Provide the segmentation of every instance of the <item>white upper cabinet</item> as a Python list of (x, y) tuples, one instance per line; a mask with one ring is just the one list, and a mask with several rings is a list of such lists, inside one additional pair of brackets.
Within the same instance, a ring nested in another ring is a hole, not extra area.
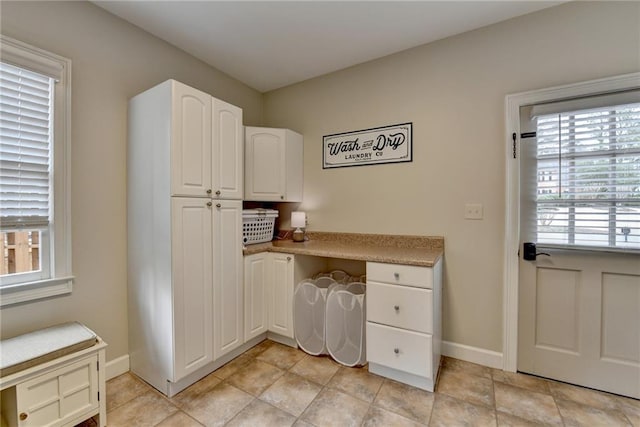
[(242, 200), (244, 189), (244, 145), (243, 116), (242, 109), (220, 100), (213, 98), (213, 124), (212, 137), (213, 165), (212, 188), (213, 192), (212, 198)]
[(205, 93), (180, 83), (173, 81), (171, 86), (172, 92), (171, 133), (171, 195), (176, 196), (185, 196), (206, 197), (212, 188), (212, 146), (211, 142), (212, 130), (212, 97)]
[(243, 142), (242, 109), (212, 97), (205, 93), (178, 82), (172, 81), (171, 142), (171, 196), (212, 197), (218, 199), (228, 199), (241, 200), (243, 196), (243, 161)]
[(303, 194), (303, 139), (302, 135), (287, 129), (255, 127), (246, 127), (245, 132), (245, 200), (258, 201), (272, 201), (301, 202)]

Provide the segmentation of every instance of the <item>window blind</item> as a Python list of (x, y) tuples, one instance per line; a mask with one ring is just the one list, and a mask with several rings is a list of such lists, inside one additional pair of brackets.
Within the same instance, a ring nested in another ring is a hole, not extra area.
[(51, 179), (50, 175), (53, 114), (53, 92), (54, 80), (50, 77), (5, 63), (0, 63), (0, 225), (1, 229), (12, 228), (39, 228), (48, 226), (50, 215), (50, 197)]
[(537, 116), (537, 163), (536, 206), (537, 243), (608, 248), (629, 248), (640, 249), (640, 102)]

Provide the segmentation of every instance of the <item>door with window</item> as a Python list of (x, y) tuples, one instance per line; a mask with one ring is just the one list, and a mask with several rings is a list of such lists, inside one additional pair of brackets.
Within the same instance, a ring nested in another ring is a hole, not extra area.
[[(621, 93), (524, 107), (520, 109), (521, 136), (520, 191), (520, 242), (518, 332), (518, 370), (524, 372), (640, 399), (640, 91)], [(535, 243), (535, 250), (525, 256), (524, 243)]]

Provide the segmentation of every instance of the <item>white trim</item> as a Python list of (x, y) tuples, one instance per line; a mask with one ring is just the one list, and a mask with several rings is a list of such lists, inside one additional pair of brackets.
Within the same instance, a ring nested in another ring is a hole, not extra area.
[(518, 322), (518, 262), (519, 236), (520, 228), (519, 219), (520, 215), (519, 208), (520, 193), (519, 189), (520, 159), (520, 150), (517, 151), (517, 158), (513, 159), (512, 152), (512, 134), (516, 132), (518, 144), (520, 125), (519, 110), (521, 106), (531, 105), (539, 103), (563, 100), (584, 96), (640, 88), (640, 72), (567, 85), (507, 95), (505, 99), (506, 121), (505, 136), (507, 151), (506, 155), (505, 220), (505, 256), (503, 270), (504, 287), (503, 292), (503, 370), (515, 372), (517, 368)]
[(471, 346), (446, 341), (442, 341), (442, 355), (445, 356), (497, 369), (503, 369), (503, 355), (502, 353)]
[(109, 361), (106, 364), (105, 370), (106, 374), (106, 379), (107, 381), (125, 373), (130, 371), (129, 354), (124, 355)]
[(52, 78), (57, 81), (60, 80), (65, 73), (65, 67), (67, 59), (15, 39), (0, 35), (0, 43), (2, 43), (2, 61)]
[(2, 307), (29, 301), (46, 298), (59, 295), (68, 294), (72, 292), (73, 282), (74, 277), (62, 277), (60, 278), (48, 279), (37, 281), (17, 284), (0, 288), (0, 307)]
[[(71, 278), (72, 274), (71, 197), (71, 81), (71, 60), (0, 34), (0, 55), (1, 59), (14, 65), (52, 76), (56, 79), (54, 90), (53, 159), (51, 167), (53, 171), (52, 216), (52, 225), (49, 229), (49, 251), (42, 250), (43, 256), (48, 252), (49, 264), (49, 279), (38, 281), (37, 290), (33, 287), (35, 282), (24, 283), (24, 292), (13, 289), (1, 295), (0, 307), (11, 304), (69, 293), (72, 289)], [(42, 285), (50, 282), (52, 286)], [(66, 281), (66, 285), (59, 283)], [(46, 243), (43, 239), (42, 244)]]

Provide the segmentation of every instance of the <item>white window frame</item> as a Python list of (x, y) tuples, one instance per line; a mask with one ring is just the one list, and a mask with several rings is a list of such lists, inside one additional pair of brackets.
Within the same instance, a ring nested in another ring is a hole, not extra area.
[(42, 231), (42, 244), (48, 244), (48, 258), (49, 270), (48, 277), (31, 280), (29, 274), (21, 275), (26, 281), (16, 282), (13, 277), (0, 285), (0, 307), (70, 293), (73, 286), (71, 240), (70, 168), (71, 130), (71, 60), (0, 34), (0, 61), (53, 77), (56, 81), (54, 88), (54, 119), (52, 137), (53, 142), (52, 167), (53, 174), (52, 185), (52, 219), (48, 229)]
[[(520, 107), (529, 105), (627, 90), (640, 89), (640, 72), (622, 75), (562, 86), (530, 91), (506, 96), (505, 101), (506, 118), (505, 123), (505, 136), (506, 146), (505, 163), (506, 167), (505, 206), (505, 227), (503, 277), (503, 370), (515, 372), (517, 368), (519, 260), (518, 254), (520, 235), (520, 145)], [(516, 149), (513, 148), (513, 133), (516, 134)]]

